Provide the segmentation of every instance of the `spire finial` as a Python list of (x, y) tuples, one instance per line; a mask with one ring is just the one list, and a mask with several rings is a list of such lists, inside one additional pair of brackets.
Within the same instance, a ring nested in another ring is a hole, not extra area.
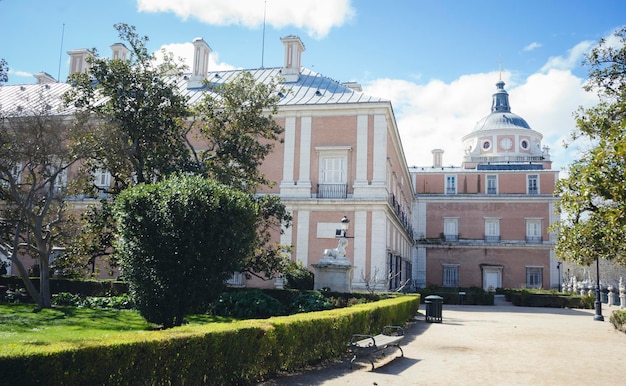
[(499, 80), (502, 81), (502, 60), (500, 57), (499, 62)]

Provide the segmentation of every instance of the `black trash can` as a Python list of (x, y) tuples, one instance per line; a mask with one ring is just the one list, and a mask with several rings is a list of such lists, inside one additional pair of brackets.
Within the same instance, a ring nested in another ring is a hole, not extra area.
[(442, 323), (442, 310), (443, 298), (439, 296), (435, 295), (430, 295), (425, 298), (426, 316), (425, 321), (431, 323)]

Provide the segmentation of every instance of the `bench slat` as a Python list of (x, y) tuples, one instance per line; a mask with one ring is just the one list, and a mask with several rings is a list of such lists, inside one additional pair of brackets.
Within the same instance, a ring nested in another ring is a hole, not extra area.
[(400, 344), (404, 337), (404, 332), (402, 328), (398, 326), (385, 326), (382, 333), (374, 336), (373, 335), (355, 334), (353, 335), (349, 344), (349, 349), (353, 356), (349, 366), (352, 368), (352, 363), (356, 360), (358, 356), (367, 356), (372, 366), (372, 371), (375, 367), (372, 357), (375, 353), (382, 351), (391, 346), (396, 347), (400, 350), (403, 356), (403, 351)]

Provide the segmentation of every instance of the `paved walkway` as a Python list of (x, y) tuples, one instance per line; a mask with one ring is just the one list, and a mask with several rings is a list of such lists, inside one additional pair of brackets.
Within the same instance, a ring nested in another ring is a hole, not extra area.
[(594, 321), (594, 310), (581, 310), (517, 307), (498, 298), (495, 306), (477, 306), (443, 305), (443, 323), (426, 323), (420, 315), (405, 329), (404, 358), (396, 358), (394, 353), (378, 362), (374, 372), (367, 361), (360, 362), (353, 370), (349, 369), (348, 360), (329, 364), (299, 374), (281, 377), (261, 384), (267, 386), (292, 385), (525, 385), (623, 385), (626, 378), (626, 334), (615, 331), (609, 320), (610, 313), (619, 307), (603, 305), (604, 322)]

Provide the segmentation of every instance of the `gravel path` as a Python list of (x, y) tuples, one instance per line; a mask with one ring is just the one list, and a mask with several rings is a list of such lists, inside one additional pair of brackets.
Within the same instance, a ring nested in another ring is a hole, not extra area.
[(443, 305), (443, 323), (426, 323), (420, 314), (405, 330), (404, 358), (397, 358), (394, 352), (378, 361), (374, 371), (367, 361), (358, 362), (351, 371), (348, 365), (348, 359), (298, 374), (281, 377), (261, 384), (265, 386), (294, 385), (530, 385), (617, 385), (626, 383), (626, 334), (615, 331), (609, 320), (610, 313), (619, 307), (603, 305), (604, 322), (593, 320), (594, 310), (516, 307), (498, 297), (494, 306), (475, 306)]

